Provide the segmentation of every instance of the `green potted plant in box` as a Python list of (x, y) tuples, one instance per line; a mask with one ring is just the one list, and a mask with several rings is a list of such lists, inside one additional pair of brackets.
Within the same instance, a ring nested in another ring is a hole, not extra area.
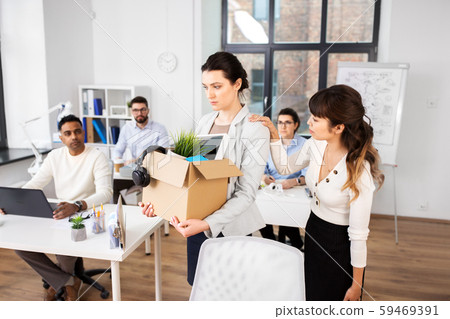
[(86, 228), (84, 224), (85, 219), (84, 219), (82, 215), (80, 214), (81, 215), (76, 215), (76, 216), (69, 219), (69, 220), (72, 224), (71, 229), (71, 239), (74, 241), (81, 241), (86, 239), (87, 237), (86, 232)]
[(202, 143), (202, 142), (193, 131), (184, 131), (182, 130), (175, 135), (171, 134), (174, 144), (171, 152), (179, 155), (184, 158), (200, 155), (204, 155), (207, 149)]

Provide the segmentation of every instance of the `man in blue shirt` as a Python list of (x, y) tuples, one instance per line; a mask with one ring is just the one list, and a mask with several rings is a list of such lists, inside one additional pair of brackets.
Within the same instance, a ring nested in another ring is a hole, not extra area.
[[(277, 122), (277, 128), (284, 146), (287, 150), (287, 155), (289, 156), (297, 151), (301, 149), (306, 140), (306, 139), (296, 133), (300, 125), (300, 120), (296, 111), (291, 108), (284, 108), (279, 112)], [(274, 165), (271, 155), (270, 154), (263, 177), (263, 182), (267, 185), (276, 182), (281, 184), (284, 189), (288, 189), (298, 185), (305, 185), (305, 176), (307, 168), (290, 175), (280, 175)], [(298, 227), (279, 226), (278, 240), (281, 242), (285, 242), (286, 235), (290, 239), (292, 246), (301, 249), (303, 245), (303, 240), (301, 239)], [(260, 230), (261, 233), (264, 238), (275, 239), (275, 236), (272, 225), (268, 225)]]
[[(144, 151), (151, 145), (159, 145), (163, 147), (169, 147), (169, 139), (167, 131), (163, 125), (149, 119), (149, 109), (147, 100), (141, 96), (137, 96), (131, 100), (131, 111), (135, 121), (128, 121), (121, 129), (118, 141), (114, 149), (112, 157), (115, 159), (124, 158), (125, 162), (127, 165), (136, 161)], [(123, 189), (127, 189), (135, 185), (132, 181), (118, 179), (114, 181), (114, 193), (113, 198), (115, 203), (117, 202), (119, 195), (119, 191)], [(127, 157), (123, 158), (125, 153)]]
[(144, 97), (138, 96), (131, 100), (131, 111), (134, 117), (134, 121), (127, 122), (121, 129), (118, 141), (114, 149), (113, 154), (113, 159), (122, 158), (127, 148), (131, 153), (131, 158), (127, 159), (127, 163), (134, 162), (147, 147), (151, 145), (159, 145), (167, 148), (169, 144), (169, 138), (165, 127), (161, 124), (149, 119), (149, 109), (147, 100)]

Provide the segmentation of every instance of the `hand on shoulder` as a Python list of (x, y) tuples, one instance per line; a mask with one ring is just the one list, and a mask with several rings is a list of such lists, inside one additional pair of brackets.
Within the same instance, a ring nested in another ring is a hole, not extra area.
[(272, 121), (269, 117), (253, 114), (251, 114), (248, 119), (251, 123), (259, 122), (264, 126), (268, 128), (270, 133), (270, 138), (273, 139), (277, 140), (279, 139), (279, 135), (277, 130), (274, 125)]

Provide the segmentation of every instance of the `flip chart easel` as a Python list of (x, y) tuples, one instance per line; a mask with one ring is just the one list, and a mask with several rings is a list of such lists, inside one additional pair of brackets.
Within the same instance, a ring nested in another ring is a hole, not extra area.
[(368, 62), (364, 63), (354, 62), (338, 62), (338, 68), (337, 79), (336, 83), (349, 85), (360, 93), (365, 107), (367, 116), (371, 119), (371, 124), (374, 129), (374, 138), (373, 142), (374, 146), (378, 151), (383, 165), (392, 167), (393, 177), (394, 201), (395, 240), (398, 245), (397, 211), (396, 194), (395, 169), (397, 167), (396, 160), (404, 99), (406, 87), (407, 72), (409, 68), (409, 63), (384, 63)]

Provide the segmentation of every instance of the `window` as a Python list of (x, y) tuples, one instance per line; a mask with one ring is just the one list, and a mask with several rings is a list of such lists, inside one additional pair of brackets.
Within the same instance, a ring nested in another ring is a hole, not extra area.
[(291, 107), (297, 111), (301, 119), (300, 133), (307, 133), (306, 121), (309, 116), (308, 101), (317, 90), (335, 84), (338, 61), (352, 61), (359, 62), (376, 61), (381, 1), (365, 0), (223, 0), (222, 41), (224, 50), (236, 54), (247, 71), (252, 92), (246, 101), (252, 112), (271, 116), (274, 121), (281, 108)]
[[(267, 20), (268, 16), (269, 0), (253, 0), (253, 16), (258, 20)], [(275, 0), (275, 19), (279, 19), (280, 17), (280, 0)]]
[(3, 88), (2, 72), (1, 63), (1, 54), (0, 56), (0, 149), (4, 149), (7, 148), (6, 124), (5, 115), (4, 105)]
[(252, 69), (251, 72), (252, 81), (251, 88), (252, 94), (256, 95), (255, 96), (254, 101), (261, 102), (264, 94), (263, 91), (264, 83), (264, 79), (263, 74), (264, 76), (264, 70), (260, 69)]
[[(264, 94), (263, 90), (264, 86), (264, 70), (260, 69), (252, 69), (251, 72), (251, 76), (252, 80), (251, 89), (252, 95), (254, 95), (253, 101), (256, 101), (261, 102), (263, 98)], [(273, 83), (272, 94), (276, 94), (277, 90), (277, 80), (278, 70), (275, 69), (273, 72), (274, 79)]]

